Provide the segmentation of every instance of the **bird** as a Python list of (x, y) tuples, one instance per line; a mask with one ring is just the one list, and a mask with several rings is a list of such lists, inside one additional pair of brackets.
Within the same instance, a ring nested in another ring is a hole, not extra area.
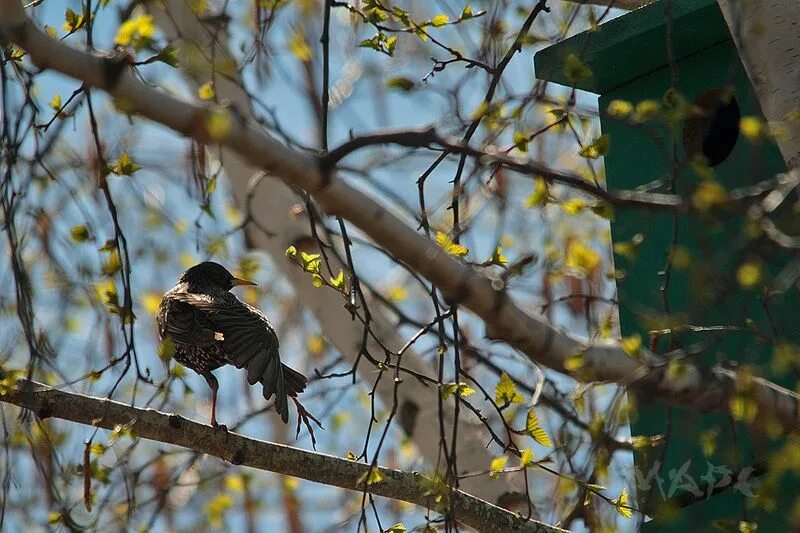
[(204, 377), (212, 392), (211, 426), (228, 429), (216, 420), (218, 382), (212, 371), (228, 364), (247, 369), (247, 380), (250, 385), (262, 383), (264, 399), (268, 400), (275, 395), (275, 409), (284, 423), (288, 422), (288, 397), (296, 398), (305, 389), (308, 379), (303, 375), (280, 362), (278, 338), (269, 320), (260, 310), (241, 301), (229, 291), (235, 286), (257, 285), (250, 281), (233, 276), (226, 268), (216, 262), (206, 261), (191, 267), (181, 275), (176, 285), (162, 296), (157, 319), (159, 332), (162, 342), (171, 341), (174, 347), (174, 357), (178, 362)]

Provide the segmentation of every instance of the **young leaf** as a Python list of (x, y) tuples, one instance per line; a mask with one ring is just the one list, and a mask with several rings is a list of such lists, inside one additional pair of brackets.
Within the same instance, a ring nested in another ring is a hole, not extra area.
[(305, 252), (300, 252), (301, 264), (306, 272), (319, 272), (320, 260), (320, 254), (309, 254)]
[(503, 471), (505, 468), (508, 460), (507, 456), (500, 456), (493, 459), (490, 464), (490, 471), (489, 476), (494, 479), (498, 477), (499, 473)]
[(615, 219), (615, 215), (613, 207), (610, 203), (606, 202), (601, 202), (591, 207), (591, 211), (597, 215), (608, 220), (613, 222)]
[(467, 397), (475, 393), (476, 392), (475, 390), (464, 383), (459, 383), (458, 388), (458, 394), (462, 397)]
[(526, 432), (538, 443), (547, 447), (552, 447), (552, 443), (548, 435), (541, 427), (539, 423), (538, 418), (533, 408), (530, 408), (528, 412), (526, 420)]
[(344, 292), (345, 288), (344, 278), (344, 274), (341, 268), (339, 274), (335, 278), (331, 277), (330, 280), (330, 285), (341, 292)]
[(445, 398), (450, 395), (455, 393), (458, 388), (458, 383), (447, 383), (442, 386), (441, 391), (441, 397)]
[[(181, 380), (185, 379), (188, 375), (184, 366), (180, 364), (174, 364), (176, 365), (168, 369), (168, 375), (177, 379)], [(187, 385), (189, 384), (184, 383), (184, 390), (190, 394), (192, 393), (192, 389)], [(165, 362), (169, 360), (166, 358)], [(161, 357), (160, 353), (158, 357)]]
[(641, 336), (638, 334), (634, 334), (630, 336), (621, 339), (620, 344), (623, 349), (626, 353), (632, 357), (635, 357), (638, 353), (641, 347)]
[(695, 208), (700, 211), (706, 211), (725, 202), (728, 197), (726, 189), (716, 181), (712, 180), (705, 180), (700, 182), (692, 196), (692, 202)]
[(568, 268), (577, 270), (587, 275), (589, 275), (594, 272), (596, 268), (600, 265), (601, 261), (600, 255), (591, 248), (578, 241), (572, 241), (567, 251), (564, 265)]
[(524, 449), (521, 453), (521, 466), (524, 468), (528, 467), (533, 462), (534, 454), (530, 449)]
[(14, 388), (16, 384), (20, 379), (24, 377), (24, 372), (21, 370), (6, 370), (1, 380), (0, 378), (0, 395), (6, 394)]
[(617, 119), (623, 119), (629, 116), (633, 111), (633, 106), (630, 102), (623, 100), (615, 99), (610, 102), (607, 108), (607, 114), (611, 117)]
[(241, 475), (230, 475), (225, 478), (225, 487), (229, 490), (236, 492), (242, 492), (245, 487), (245, 478)]
[(306, 63), (311, 61), (313, 54), (312, 49), (306, 40), (302, 32), (296, 31), (292, 35), (287, 46), (294, 56), (302, 62)]
[(229, 508), (233, 506), (234, 502), (232, 497), (224, 492), (220, 492), (205, 504), (205, 511), (208, 522), (212, 527), (220, 528), (224, 525), (223, 517)]
[(583, 199), (579, 198), (573, 198), (563, 202), (562, 207), (565, 212), (571, 215), (575, 215), (579, 213), (587, 207), (586, 203)]
[(125, 151), (120, 154), (119, 160), (115, 163), (111, 169), (112, 172), (117, 175), (122, 175), (129, 176), (141, 168), (138, 165), (134, 164), (132, 159)]
[(357, 484), (360, 485), (366, 483), (366, 485), (371, 485), (376, 484), (381, 482), (385, 479), (377, 467), (371, 467), (369, 471), (365, 472), (357, 481)]
[(387, 296), (386, 296), (389, 301), (394, 302), (398, 302), (406, 300), (408, 296), (408, 291), (404, 286), (400, 285), (395, 285), (389, 289)]
[(632, 518), (632, 511), (629, 505), (627, 489), (623, 489), (619, 497), (615, 499), (611, 500), (611, 502), (615, 507), (618, 513), (622, 516), (628, 519)]
[(206, 117), (206, 130), (211, 139), (218, 142), (225, 140), (231, 131), (233, 124), (232, 114), (226, 109), (222, 108), (215, 108)]
[(740, 119), (739, 129), (746, 138), (752, 142), (759, 141), (765, 128), (760, 119), (754, 116), (745, 116)]
[(592, 71), (574, 54), (570, 54), (567, 58), (564, 68), (564, 73), (569, 80), (573, 82), (577, 82), (592, 76)]
[(431, 22), (434, 27), (439, 27), (443, 26), (447, 24), (449, 20), (449, 16), (445, 14), (439, 14), (435, 16), (434, 16)]
[(635, 123), (641, 123), (649, 121), (657, 117), (661, 111), (661, 105), (658, 101), (651, 99), (644, 100), (636, 104), (634, 115), (631, 117), (631, 121)]
[(397, 89), (404, 92), (408, 92), (414, 89), (415, 85), (414, 81), (408, 78), (404, 77), (390, 77), (386, 82), (386, 87), (392, 89)]
[(548, 200), (548, 187), (543, 178), (536, 178), (535, 181), (534, 191), (526, 199), (523, 206), (527, 208), (536, 207), (540, 207), (546, 205)]
[(610, 136), (607, 134), (603, 134), (591, 144), (582, 148), (579, 152), (580, 156), (591, 159), (596, 159), (601, 156), (605, 156), (608, 154), (610, 147)]
[(504, 266), (508, 263), (508, 259), (503, 254), (502, 246), (499, 243), (493, 253), (491, 260), (491, 263), (497, 265)]
[(379, 7), (375, 7), (365, 11), (366, 16), (368, 21), (373, 24), (378, 24), (387, 20), (390, 16), (384, 10)]
[(155, 57), (155, 59), (168, 65), (176, 69), (179, 65), (179, 61), (178, 57), (179, 49), (172, 45), (166, 45)]
[(738, 533), (758, 533), (758, 523), (745, 521), (740, 521), (738, 525)]
[(523, 403), (525, 400), (523, 395), (517, 391), (514, 383), (508, 375), (507, 373), (503, 372), (495, 388), (495, 402), (498, 406), (502, 406), (517, 403)]
[(455, 243), (447, 234), (437, 230), (436, 239), (437, 244), (448, 254), (458, 257), (464, 257), (469, 253), (469, 249), (463, 245)]
[(745, 262), (737, 269), (736, 276), (737, 280), (740, 286), (745, 289), (751, 289), (757, 286), (761, 280), (762, 277), (761, 272), (761, 267), (756, 262)]
[(112, 276), (120, 270), (122, 266), (122, 262), (121, 257), (118, 251), (114, 249), (114, 251), (110, 253), (107, 259), (102, 266), (102, 271), (104, 275), (108, 276)]
[(88, 228), (84, 225), (76, 225), (71, 228), (71, 237), (73, 241), (77, 243), (81, 243), (87, 241), (90, 236)]
[(410, 15), (408, 12), (396, 6), (392, 8), (392, 14), (395, 20), (399, 21), (406, 27), (412, 26)]
[(525, 133), (516, 131), (513, 135), (513, 141), (515, 146), (519, 151), (524, 153), (528, 151), (529, 138)]
[(124, 46), (132, 46), (137, 51), (147, 46), (153, 38), (155, 31), (155, 27), (153, 23), (153, 17), (150, 15), (139, 15), (128, 20), (121, 25), (118, 30), (114, 42), (119, 45)]
[(198, 97), (202, 100), (212, 100), (215, 96), (215, 89), (213, 81), (209, 81), (202, 85), (198, 89)]
[[(380, 32), (371, 38), (361, 41), (360, 47), (370, 48), (388, 55), (392, 57), (397, 41), (397, 36), (388, 37), (382, 32)], [(424, 34), (424, 30), (419, 29), (416, 31), (422, 31)]]
[(394, 36), (387, 39), (385, 44), (386, 52), (389, 56), (392, 56), (397, 43), (398, 37)]
[(72, 33), (83, 27), (86, 23), (85, 17), (82, 14), (80, 15), (75, 12), (71, 9), (67, 8), (65, 11), (65, 22), (63, 26), (63, 30)]
[(475, 393), (475, 390), (470, 387), (465, 383), (456, 383), (448, 383), (443, 386), (441, 391), (442, 397), (444, 397), (457, 394), (462, 397), (466, 397), (470, 395)]

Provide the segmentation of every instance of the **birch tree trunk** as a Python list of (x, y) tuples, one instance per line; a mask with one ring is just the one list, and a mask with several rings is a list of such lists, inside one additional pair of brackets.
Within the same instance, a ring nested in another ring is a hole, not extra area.
[(789, 169), (796, 168), (800, 162), (800, 2), (792, 0), (717, 0), (727, 23), (743, 64), (752, 84), (766, 119), (780, 126), (777, 143)]
[[(296, 297), (313, 314), (325, 336), (351, 365), (355, 362), (362, 348), (363, 324), (353, 320), (346, 311), (340, 294), (314, 287), (309, 276), (286, 258), (285, 251), (291, 245), (311, 241), (310, 222), (304, 210), (302, 215), (291, 214), (293, 207), (303, 202), (301, 197), (280, 180), (265, 176), (262, 170), (252, 165), (230, 147), (222, 146), (221, 162), (238, 205), (244, 210), (249, 195), (250, 215), (257, 221), (246, 228), (249, 244), (268, 253), (275, 267), (291, 286)], [(183, 0), (169, 0), (148, 5), (157, 23), (165, 33), (199, 69), (181, 69), (189, 83), (195, 85), (214, 79), (216, 93), (220, 101), (227, 100), (249, 123), (252, 119), (250, 98), (243, 89), (238, 75), (220, 75), (209, 62), (199, 66), (195, 63), (213, 56), (218, 66), (230, 58), (225, 32), (205, 27)], [(406, 379), (397, 390), (398, 412), (416, 413), (411, 437), (429, 467), (439, 463), (439, 429), (438, 390), (412, 379)], [(473, 472), (487, 470), (491, 459), (501, 451), (488, 449), (485, 428), (480, 424), (465, 420), (463, 416), (459, 419), (458, 466), (460, 472)], [(464, 479), (460, 484), (461, 490), (493, 503), (504, 493), (525, 490), (516, 482), (521, 476), (509, 475), (489, 483), (480, 477)], [(386, 346), (396, 352), (405, 343), (384, 311), (365, 289), (371, 315), (371, 332)], [(436, 376), (435, 370), (411, 349), (404, 352), (402, 362), (403, 366), (423, 375)], [(378, 384), (377, 393), (384, 405), (390, 409), (395, 400), (393, 379), (387, 374)], [(445, 426), (448, 437), (453, 433), (453, 407), (451, 401), (444, 404)], [(369, 335), (366, 350), (382, 359), (383, 347)], [(360, 368), (370, 386), (376, 375), (374, 366), (362, 361)], [(334, 256), (330, 256), (333, 272), (349, 269)], [(256, 228), (266, 228), (270, 235)], [(309, 168), (310, 173), (317, 172), (316, 168)]]

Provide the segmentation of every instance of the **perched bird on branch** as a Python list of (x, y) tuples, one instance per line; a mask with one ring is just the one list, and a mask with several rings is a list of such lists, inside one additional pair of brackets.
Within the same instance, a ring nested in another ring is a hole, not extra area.
[(248, 384), (253, 385), (257, 382), (262, 383), (264, 399), (268, 400), (275, 394), (275, 409), (284, 422), (288, 422), (288, 399), (303, 391), (307, 382), (304, 376), (280, 362), (277, 337), (271, 324), (261, 311), (243, 302), (228, 291), (235, 286), (256, 284), (235, 277), (222, 266), (214, 262), (203, 262), (185, 271), (176, 285), (163, 296), (158, 315), (159, 333), (163, 341), (171, 341), (174, 346), (174, 356), (176, 360), (204, 377), (212, 391), (211, 425), (216, 427), (220, 426), (216, 419), (216, 406), (218, 383), (212, 371), (226, 364), (232, 364), (239, 368), (246, 368)]

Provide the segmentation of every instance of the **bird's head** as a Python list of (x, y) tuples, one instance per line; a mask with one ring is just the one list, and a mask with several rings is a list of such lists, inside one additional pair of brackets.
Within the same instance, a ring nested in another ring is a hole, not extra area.
[(235, 277), (224, 267), (217, 263), (209, 261), (197, 264), (184, 272), (179, 281), (183, 283), (187, 283), (191, 292), (201, 292), (202, 289), (214, 287), (215, 288), (220, 288), (227, 291), (235, 286), (244, 285), (257, 285), (250, 281)]

